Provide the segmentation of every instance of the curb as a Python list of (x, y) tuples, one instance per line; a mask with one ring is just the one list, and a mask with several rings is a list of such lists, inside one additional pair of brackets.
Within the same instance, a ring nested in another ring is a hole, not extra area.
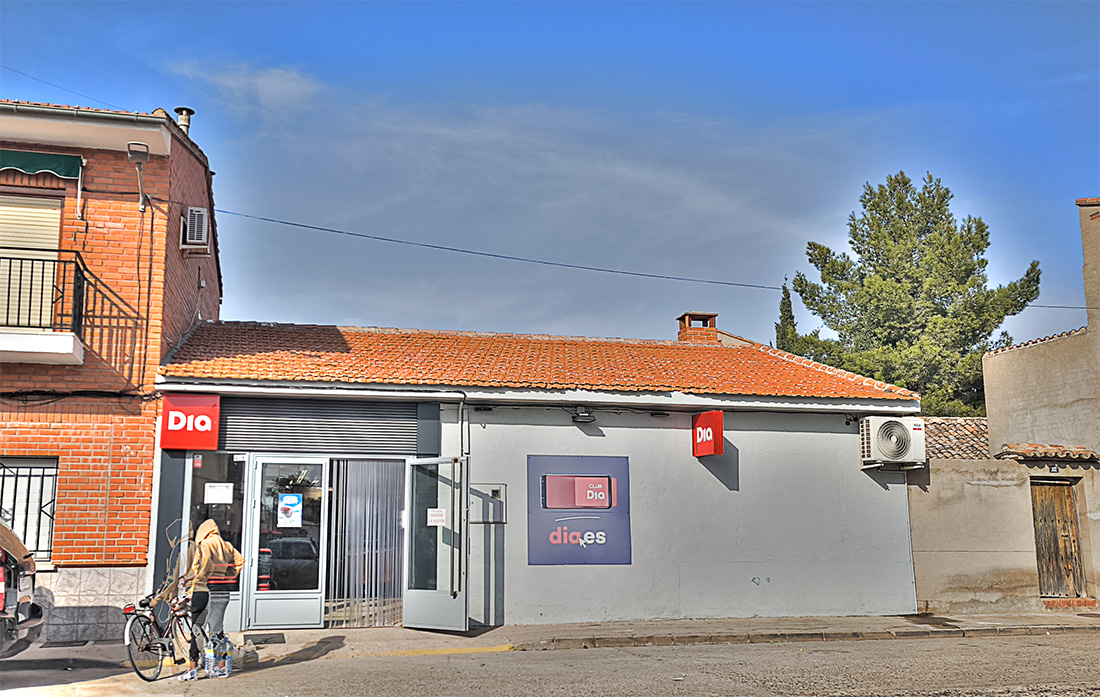
[(616, 648), (662, 646), (815, 642), (949, 638), (978, 638), (1004, 636), (1075, 634), (1100, 634), (1100, 624), (1094, 625), (1023, 625), (962, 628), (908, 628), (860, 631), (768, 632), (672, 635), (674, 634), (565, 637), (514, 643), (514, 651), (566, 650), (596, 648)]

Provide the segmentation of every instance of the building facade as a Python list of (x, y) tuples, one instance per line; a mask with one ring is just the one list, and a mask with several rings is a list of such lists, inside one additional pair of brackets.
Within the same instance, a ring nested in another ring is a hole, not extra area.
[(226, 621), (241, 628), (392, 624), (453, 629), (484, 625), (735, 616), (905, 614), (916, 608), (904, 471), (861, 468), (859, 418), (867, 414), (906, 415), (919, 411), (918, 396), (718, 331), (711, 313), (687, 313), (676, 342), (215, 322), (202, 324), (162, 369), (158, 388), (166, 394), (162, 434), (176, 424), (170, 448), (162, 448), (158, 519), (188, 525), (213, 517), (249, 560)]
[(983, 361), (988, 419), (927, 419), (930, 468), (910, 478), (910, 508), (918, 603), (923, 612), (1043, 611), (1096, 606), (1100, 582), (1100, 333), (1100, 198), (1077, 200), (1084, 253), (1084, 281), (1088, 326), (985, 354)]
[(20, 535), (39, 560), (38, 583), (47, 614), (46, 635), (53, 640), (81, 640), (120, 636), (122, 615), (116, 610), (147, 590), (157, 420), (160, 408), (154, 380), (161, 361), (197, 321), (218, 317), (221, 289), (212, 201), (211, 172), (205, 155), (188, 136), (190, 110), (182, 110), (179, 124), (162, 110), (146, 114), (0, 100), (0, 456), (0, 505), (4, 521)]

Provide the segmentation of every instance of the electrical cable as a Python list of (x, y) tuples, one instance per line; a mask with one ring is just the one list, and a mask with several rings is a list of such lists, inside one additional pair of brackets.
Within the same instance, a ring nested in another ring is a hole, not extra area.
[[(301, 223), (215, 208), (217, 213), (281, 225), (372, 240), (491, 258), (556, 267), (654, 279), (725, 286), (773, 290), (782, 290), (781, 287), (759, 284), (755, 284), (648, 273), (543, 260), (406, 240)], [(1089, 310), (1100, 309), (1088, 306), (1027, 304), (1026, 308)]]
[[(557, 262), (500, 254), (427, 243), (422, 243), (299, 223), (235, 212), (222, 209), (214, 209), (218, 213), (295, 227), (411, 246), (526, 263), (636, 277), (724, 286), (774, 290), (782, 290), (781, 287), (759, 284), (753, 284), (657, 274)], [(121, 107), (38, 78), (6, 65), (0, 64), (0, 68), (11, 71), (35, 81), (105, 105), (120, 111), (126, 111)], [(1088, 306), (1029, 304), (1025, 308), (1080, 310), (1096, 310), (1100, 308)]]
[(118, 106), (75, 91), (53, 83), (40, 79), (21, 71), (6, 65), (0, 64), (0, 68), (2, 68), (18, 74), (35, 81), (64, 91), (105, 105), (119, 111), (127, 111)]
[(464, 254), (547, 266), (646, 278), (715, 285), (763, 289), (781, 291), (781, 287), (775, 286), (666, 275), (559, 262), (523, 257), (406, 240), (282, 220), (221, 209), (215, 209), (216, 213), (305, 229), (392, 243)]

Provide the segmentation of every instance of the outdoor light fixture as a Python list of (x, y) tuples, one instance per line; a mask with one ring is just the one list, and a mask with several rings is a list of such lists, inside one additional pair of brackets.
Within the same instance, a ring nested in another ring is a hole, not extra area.
[(147, 199), (144, 193), (143, 178), (143, 167), (149, 160), (149, 145), (139, 142), (131, 142), (127, 144), (127, 149), (130, 161), (134, 164), (137, 171), (139, 194), (140, 212), (145, 212)]
[(596, 421), (596, 417), (588, 407), (578, 407), (572, 417), (572, 421), (575, 423), (591, 423)]

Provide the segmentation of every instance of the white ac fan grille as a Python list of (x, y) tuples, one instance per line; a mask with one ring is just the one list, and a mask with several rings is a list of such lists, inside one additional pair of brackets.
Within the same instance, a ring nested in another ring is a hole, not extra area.
[(905, 425), (898, 421), (884, 421), (875, 434), (877, 448), (882, 455), (889, 459), (901, 459), (909, 452), (911, 445), (909, 430)]

